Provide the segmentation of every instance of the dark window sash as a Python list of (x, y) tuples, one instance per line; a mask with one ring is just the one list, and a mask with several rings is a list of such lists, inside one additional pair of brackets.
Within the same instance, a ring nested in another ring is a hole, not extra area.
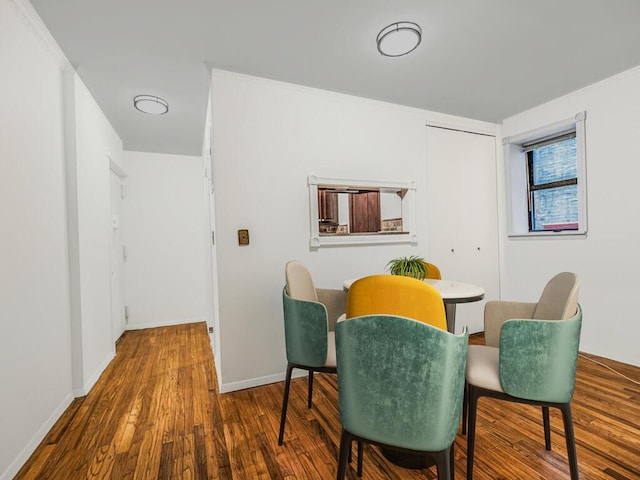
[(535, 191), (556, 188), (571, 185), (577, 185), (578, 183), (577, 178), (573, 178), (560, 181), (547, 183), (538, 185), (534, 185), (530, 184), (529, 187), (529, 191)]

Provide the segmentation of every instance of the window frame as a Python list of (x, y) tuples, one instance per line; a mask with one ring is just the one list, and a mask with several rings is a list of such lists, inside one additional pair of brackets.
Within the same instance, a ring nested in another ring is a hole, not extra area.
[[(534, 237), (547, 236), (586, 235), (588, 231), (587, 218), (587, 193), (586, 170), (585, 128), (586, 112), (582, 111), (570, 118), (530, 131), (503, 139), (505, 162), (507, 201), (508, 237)], [(530, 162), (526, 146), (558, 138), (575, 130), (576, 145), (577, 175), (575, 179), (578, 189), (578, 229), (543, 230), (531, 230), (531, 204), (532, 200)]]

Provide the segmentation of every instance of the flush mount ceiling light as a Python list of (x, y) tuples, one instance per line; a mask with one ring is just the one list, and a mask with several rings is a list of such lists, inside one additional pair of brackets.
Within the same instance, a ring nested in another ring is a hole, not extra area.
[(134, 103), (134, 107), (138, 110), (144, 113), (155, 115), (162, 115), (168, 113), (168, 103), (163, 99), (155, 96), (149, 95), (139, 95), (133, 98)]
[(412, 22), (396, 22), (384, 28), (378, 35), (376, 40), (378, 50), (383, 56), (396, 57), (406, 55), (415, 49), (421, 43), (421, 30), (420, 26)]

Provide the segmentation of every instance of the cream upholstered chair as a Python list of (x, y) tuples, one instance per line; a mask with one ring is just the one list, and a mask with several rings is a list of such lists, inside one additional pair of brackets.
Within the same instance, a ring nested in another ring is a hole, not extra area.
[(578, 301), (579, 281), (575, 273), (563, 272), (555, 276), (546, 284), (538, 303), (496, 301), (488, 302), (485, 307), (485, 345), (469, 345), (466, 375), (467, 389), (465, 399), (463, 433), (466, 432), (466, 414), (469, 413), (467, 479), (472, 480), (475, 439), (475, 429), (477, 404), (479, 396), (487, 396), (515, 402), (542, 406), (546, 450), (551, 450), (549, 418), (549, 406), (562, 410), (571, 475), (574, 480), (578, 479), (578, 472), (570, 406), (574, 387), (582, 314)]
[(579, 280), (576, 274), (568, 272), (563, 272), (554, 276), (546, 285), (538, 301), (533, 303), (506, 301), (491, 301), (486, 303), (484, 316), (485, 338), (485, 346), (498, 347), (499, 343), (500, 329), (505, 321), (512, 318), (527, 318), (541, 320), (561, 320), (569, 318), (576, 314), (579, 291)]
[(312, 407), (313, 379), (313, 372), (336, 373), (335, 332), (336, 319), (345, 312), (346, 302), (346, 293), (341, 289), (316, 289), (309, 271), (300, 261), (289, 261), (285, 268), (286, 285), (283, 291), (283, 303), (287, 367), (278, 444), (283, 443), (289, 392), (292, 372), (294, 368), (308, 370), (308, 408)]

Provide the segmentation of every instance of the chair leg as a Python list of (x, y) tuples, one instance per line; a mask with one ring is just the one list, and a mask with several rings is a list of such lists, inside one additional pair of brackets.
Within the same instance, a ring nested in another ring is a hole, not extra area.
[(290, 386), (292, 371), (294, 367), (290, 364), (287, 365), (285, 387), (283, 397), (283, 402), (281, 416), (280, 428), (278, 440), (278, 445), (282, 445), (283, 441), (287, 410)]
[(358, 477), (362, 477), (363, 467), (363, 444), (362, 440), (358, 440), (357, 445), (358, 452), (357, 455), (357, 473)]
[(468, 405), (468, 385), (466, 381), (465, 379), (465, 381), (463, 393), (463, 400), (462, 423), (462, 435), (465, 435), (467, 432), (467, 427)]
[(579, 476), (575, 440), (572, 417), (570, 405), (568, 403), (561, 406), (564, 426), (570, 471), (571, 480), (579, 480)]
[(467, 480), (472, 480), (473, 476), (473, 466), (474, 459), (475, 437), (477, 409), (478, 397), (476, 389), (473, 385), (469, 384), (468, 387), (468, 421), (467, 444)]
[(451, 446), (444, 451), (431, 453), (430, 456), (435, 462), (437, 469), (437, 476), (438, 480), (453, 480), (452, 465), (451, 457), (452, 453)]
[(313, 384), (313, 376), (314, 374), (312, 370), (309, 370), (308, 381), (308, 409), (312, 408), (312, 404)]
[(343, 480), (345, 476), (346, 472), (347, 464), (347, 459), (351, 446), (353, 438), (350, 433), (343, 429), (341, 437), (339, 455), (338, 463), (337, 480)]
[(545, 441), (545, 449), (550, 452), (551, 449), (551, 435), (550, 428), (549, 411), (549, 407), (543, 406), (542, 409), (543, 421)]
[(455, 476), (455, 439), (451, 446), (450, 445), (449, 452), (450, 469), (451, 475), (451, 480), (454, 480)]

